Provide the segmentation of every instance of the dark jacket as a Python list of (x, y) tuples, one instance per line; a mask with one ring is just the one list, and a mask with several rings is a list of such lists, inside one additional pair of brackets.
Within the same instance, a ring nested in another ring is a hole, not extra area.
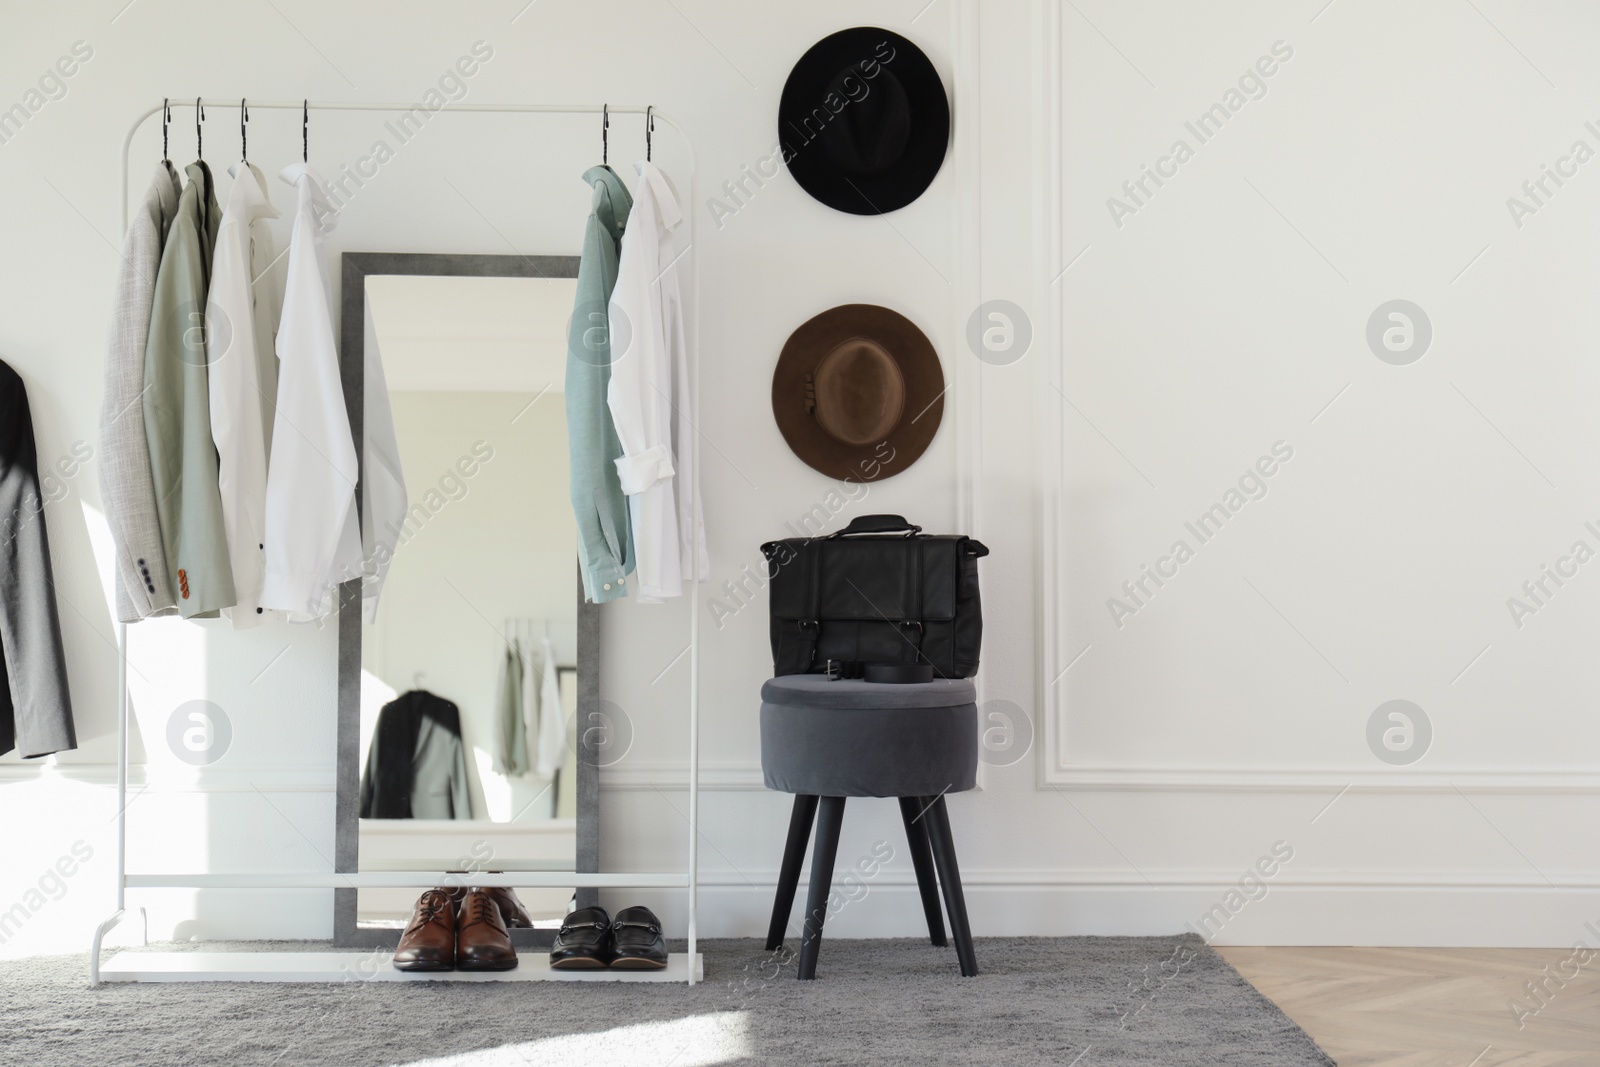
[(413, 690), (396, 698), (381, 708), (372, 738), (361, 785), (360, 818), (470, 819), (472, 815), (458, 708), (455, 704), (424, 690)]
[(25, 759), (77, 748), (47, 535), (43, 499), (39, 491), (35, 442), (25, 386), (12, 367), (0, 360), (0, 654), (0, 753), (16, 748)]

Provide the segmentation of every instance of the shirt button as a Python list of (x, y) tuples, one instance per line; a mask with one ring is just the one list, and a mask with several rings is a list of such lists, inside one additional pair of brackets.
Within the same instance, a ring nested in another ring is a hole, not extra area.
[(606, 583), (602, 586), (604, 590), (610, 590), (612, 587), (610, 583)]
[(625, 578), (619, 578), (617, 584), (620, 586), (625, 584)]
[(258, 615), (263, 614), (264, 610), (262, 607), (257, 607), (255, 610)]

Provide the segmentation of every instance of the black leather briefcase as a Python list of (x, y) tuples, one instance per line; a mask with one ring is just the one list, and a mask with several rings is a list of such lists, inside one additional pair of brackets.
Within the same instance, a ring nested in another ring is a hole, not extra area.
[(830, 661), (847, 677), (859, 677), (866, 664), (930, 664), (938, 677), (970, 677), (978, 670), (982, 623), (977, 562), (989, 549), (969, 536), (921, 536), (921, 528), (894, 514), (858, 517), (842, 530), (824, 537), (783, 539), (761, 546), (768, 562), (771, 638), (775, 676), (825, 672)]

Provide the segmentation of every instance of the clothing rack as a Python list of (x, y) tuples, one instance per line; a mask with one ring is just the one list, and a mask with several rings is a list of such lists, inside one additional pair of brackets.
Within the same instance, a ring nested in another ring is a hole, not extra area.
[[(503, 621), (500, 633), (509, 645), (512, 641), (519, 641), (521, 645), (522, 655), (531, 665), (534, 659), (534, 646), (540, 638), (551, 638), (551, 620), (547, 618), (523, 617), (507, 617)], [(576, 664), (566, 664), (556, 663), (557, 675), (577, 671)], [(558, 625), (576, 627), (577, 623), (563, 620)]]
[[(116, 911), (98, 926), (93, 937), (89, 965), (90, 987), (101, 984), (101, 948), (106, 935), (127, 917), (127, 888), (239, 889), (298, 889), (421, 888), (442, 883), (447, 871), (304, 874), (271, 872), (220, 874), (128, 874), (126, 861), (129, 709), (127, 624), (119, 622), (116, 892)], [(512, 872), (478, 875), (475, 880), (484, 887), (679, 888), (687, 890), (687, 959), (683, 978), (692, 987), (700, 979), (697, 946), (699, 747), (699, 617), (692, 592), (683, 598), (689, 617), (688, 840), (685, 871), (618, 874), (567, 872)], [(678, 133), (688, 152), (688, 250), (696, 246), (698, 222), (696, 204), (698, 171), (694, 143), (681, 124), (654, 106), (592, 104), (588, 105), (516, 105), (446, 104), (433, 115), (449, 112), (496, 114), (595, 115), (608, 127), (611, 114), (635, 114), (664, 123)], [(139, 971), (140, 980), (305, 980), (280, 966), (271, 966), (273, 953), (230, 954), (230, 958), (261, 956), (261, 966), (178, 967), (170, 972), (154, 965)], [(410, 112), (417, 103), (250, 100), (251, 109), (302, 111), (303, 130), (309, 126), (308, 111)], [(168, 100), (137, 115), (125, 135), (121, 163), (121, 232), (126, 234), (129, 222), (131, 154), (134, 138), (147, 119), (171, 111)], [(691, 262), (692, 293), (689, 320), (692, 379), (690, 405), (694, 425), (698, 425), (700, 389), (698, 340), (699, 256)], [(231, 99), (195, 98), (197, 117), (205, 107), (243, 107)], [(524, 968), (531, 972), (510, 980), (561, 978), (566, 973)], [(610, 976), (645, 981), (676, 977), (646, 971)], [(691, 590), (699, 588), (699, 557), (694, 553)], [(148, 919), (141, 907), (144, 941), (148, 944)], [(698, 464), (698, 437), (688, 445)], [(341, 980), (341, 972), (335, 970), (328, 980)], [(699, 484), (691, 489), (691, 509)]]

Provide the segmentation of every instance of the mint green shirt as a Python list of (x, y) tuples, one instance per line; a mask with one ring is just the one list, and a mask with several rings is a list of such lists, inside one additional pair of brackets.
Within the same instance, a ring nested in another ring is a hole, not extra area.
[(608, 305), (616, 282), (621, 239), (633, 200), (618, 175), (606, 165), (587, 169), (583, 177), (594, 189), (591, 213), (587, 223), (577, 281), (575, 306), (570, 326), (565, 388), (570, 454), (570, 491), (577, 523), (581, 570), (586, 599), (597, 603), (627, 596), (627, 576), (635, 570), (635, 560), (628, 512), (615, 463), (622, 453), (607, 402), (612, 350)]

